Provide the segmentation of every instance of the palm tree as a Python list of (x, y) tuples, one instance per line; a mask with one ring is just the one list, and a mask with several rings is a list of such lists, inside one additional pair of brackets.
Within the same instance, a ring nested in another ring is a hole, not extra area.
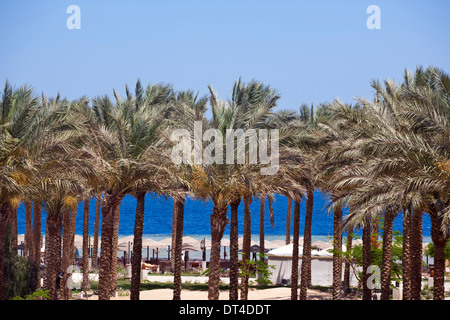
[[(209, 288), (208, 299), (218, 299), (219, 292), (218, 288), (220, 272), (219, 266), (220, 258), (220, 242), (228, 220), (227, 216), (228, 206), (237, 199), (245, 195), (251, 196), (254, 192), (251, 185), (250, 172), (257, 166), (241, 165), (231, 165), (214, 163), (209, 165), (193, 166), (192, 181), (192, 192), (199, 198), (212, 200), (213, 206), (213, 212), (211, 216), (211, 235), (212, 245), (210, 258), (209, 279)], [(218, 130), (225, 137), (227, 129), (240, 129), (244, 130), (260, 128), (266, 121), (279, 98), (270, 88), (254, 81), (245, 86), (239, 79), (233, 87), (233, 92), (231, 102), (220, 101), (213, 89), (209, 87), (211, 94), (210, 101), (213, 117), (210, 127)]]
[[(374, 101), (370, 102), (360, 99), (363, 112), (357, 117), (350, 117), (345, 108), (340, 108), (339, 113), (344, 120), (343, 125), (352, 138), (352, 144), (347, 144), (348, 153), (353, 153), (354, 158), (365, 160), (350, 162), (342, 166), (334, 185), (349, 191), (357, 206), (353, 217), (365, 215), (376, 217), (393, 205), (399, 208), (409, 206), (414, 213), (413, 220), (415, 224), (413, 242), (411, 247), (412, 259), (412, 298), (417, 299), (420, 295), (420, 283), (416, 279), (420, 279), (421, 247), (421, 216), (423, 211), (429, 212), (436, 230), (434, 241), (440, 245), (445, 242), (448, 226), (445, 219), (449, 194), (442, 190), (448, 189), (448, 180), (442, 165), (449, 158), (441, 152), (448, 147), (448, 93), (448, 77), (432, 67), (424, 71), (419, 67), (413, 77), (406, 73), (403, 85), (398, 86), (392, 81), (385, 81), (384, 86), (379, 82), (373, 82), (372, 86), (376, 92)], [(386, 291), (389, 274), (389, 239), (386, 243), (383, 277)], [(443, 299), (442, 267), (438, 262), (439, 268), (435, 299)], [(383, 297), (387, 298), (388, 292), (384, 291)]]
[(16, 90), (6, 82), (0, 102), (0, 142), (1, 158), (0, 156), (2, 178), (0, 183), (0, 300), (3, 296), (3, 281), (4, 245), (6, 226), (8, 222), (13, 214), (13, 207), (17, 206), (18, 201), (23, 193), (23, 187), (28, 183), (31, 169), (29, 161), (26, 157), (26, 142), (24, 141), (30, 133), (29, 130), (33, 120), (33, 114), (37, 112), (38, 108), (38, 102), (37, 98), (33, 93), (31, 87), (23, 87)]
[[(390, 108), (392, 114), (396, 117), (397, 121), (380, 121), (384, 135), (378, 134), (377, 138), (384, 143), (388, 142), (392, 149), (396, 151), (395, 155), (399, 161), (390, 160), (388, 169), (391, 176), (395, 177), (403, 186), (404, 193), (420, 193), (420, 203), (416, 200), (413, 204), (418, 214), (423, 210), (429, 212), (432, 222), (432, 239), (439, 247), (441, 252), (448, 236), (448, 223), (444, 220), (446, 210), (448, 210), (448, 193), (442, 190), (448, 190), (448, 179), (438, 163), (445, 163), (447, 158), (442, 152), (449, 144), (448, 137), (448, 116), (450, 111), (448, 92), (449, 88), (447, 75), (434, 68), (423, 69), (417, 68), (414, 75), (405, 74), (404, 84), (400, 87), (395, 86), (392, 82), (386, 82), (383, 89), (379, 83), (374, 84), (378, 94), (382, 95), (382, 102), (385, 109)], [(439, 269), (438, 273), (435, 277), (435, 299), (443, 299), (443, 259), (439, 257), (435, 267)], [(413, 254), (420, 258), (421, 252), (418, 242)], [(393, 158), (394, 154), (380, 148), (387, 157)], [(418, 286), (413, 280), (414, 291), (418, 292)], [(414, 231), (422, 229), (418, 227)], [(421, 239), (421, 235), (415, 238)], [(420, 269), (417, 264), (416, 270)], [(417, 277), (420, 272), (416, 271)], [(387, 132), (391, 132), (389, 137)], [(413, 296), (418, 297), (417, 293)], [(420, 220), (416, 221), (421, 224)]]
[[(24, 87), (14, 91), (7, 83), (2, 101), (2, 126), (1, 145), (5, 153), (2, 152), (2, 159), (8, 162), (7, 168), (12, 179), (8, 181), (9, 187), (2, 186), (1, 196), (4, 201), (4, 212), (11, 212), (11, 201), (17, 197), (31, 199), (48, 207), (49, 200), (43, 196), (50, 187), (55, 187), (60, 190), (69, 188), (72, 184), (70, 175), (74, 174), (73, 168), (78, 168), (78, 157), (81, 152), (76, 150), (82, 145), (85, 121), (84, 117), (75, 117), (71, 111), (73, 106), (67, 101), (56, 98), (49, 101), (43, 96), (41, 106), (29, 87)], [(49, 231), (54, 235), (48, 242), (57, 244), (53, 241), (58, 238), (52, 221), (58, 224), (58, 217), (51, 214), (60, 214), (60, 210), (55, 211), (49, 210)], [(48, 277), (52, 280), (58, 271), (54, 270), (52, 263), (57, 263), (60, 259), (54, 259), (46, 271)], [(48, 255), (56, 253), (54, 246), (50, 245)], [(16, 183), (18, 178), (23, 189), (13, 188)], [(55, 176), (60, 174), (62, 169), (66, 178), (62, 179)], [(53, 286), (52, 296), (56, 298), (56, 292)], [(58, 200), (62, 203), (64, 195)], [(61, 195), (58, 191), (52, 195)]]
[[(114, 221), (114, 212), (125, 195), (131, 193), (139, 193), (139, 200), (143, 202), (142, 192), (147, 192), (149, 183), (161, 189), (157, 182), (155, 174), (162, 163), (156, 157), (151, 162), (151, 157), (156, 155), (154, 149), (158, 142), (158, 129), (161, 124), (168, 106), (164, 103), (152, 105), (149, 101), (158, 101), (158, 97), (153, 97), (152, 92), (158, 90), (149, 85), (143, 97), (139, 81), (136, 87), (136, 97), (133, 98), (127, 88), (127, 99), (122, 100), (115, 90), (116, 104), (112, 104), (108, 97), (95, 98), (93, 107), (98, 120), (100, 122), (99, 129), (94, 131), (94, 151), (97, 157), (103, 164), (102, 173), (105, 177), (105, 182), (101, 189), (105, 190), (102, 205), (102, 231), (99, 282), (99, 299), (106, 300), (110, 299), (111, 277), (112, 240)], [(141, 258), (142, 250), (142, 229), (140, 225), (143, 220), (142, 203), (139, 203), (135, 237), (133, 250), (137, 258)], [(140, 274), (135, 274), (133, 282), (133, 298), (136, 298), (136, 277), (140, 278)], [(135, 267), (133, 272), (140, 272), (140, 260), (139, 266)]]
[[(172, 196), (173, 200), (172, 235), (172, 266), (174, 274), (174, 282), (173, 299), (178, 301), (181, 297), (181, 272), (182, 268), (181, 257), (182, 257), (184, 206), (186, 196), (189, 194), (189, 179), (191, 172), (190, 165), (167, 165), (171, 173), (176, 179), (173, 180), (168, 195)], [(166, 118), (168, 124), (163, 134), (165, 136), (169, 146), (174, 142), (168, 137), (170, 133), (177, 129), (189, 129), (195, 121), (205, 122), (206, 105), (208, 100), (206, 96), (199, 98), (197, 94), (190, 90), (185, 91), (178, 91), (174, 93), (174, 97), (171, 101), (168, 114)], [(165, 148), (166, 151), (171, 148)]]

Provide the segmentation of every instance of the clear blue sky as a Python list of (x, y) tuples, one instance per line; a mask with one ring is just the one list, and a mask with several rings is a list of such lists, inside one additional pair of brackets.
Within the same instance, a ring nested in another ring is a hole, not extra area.
[[(371, 79), (401, 79), (405, 68), (413, 69), (418, 65), (434, 65), (450, 73), (450, 1), (372, 0), (336, 1), (272, 1), (262, 0), (242, 1), (189, 0), (143, 1), (64, 0), (46, 1), (2, 0), (0, 6), (0, 80), (3, 84), (7, 79), (14, 85), (30, 84), (39, 92), (54, 97), (59, 90), (62, 96), (73, 99), (86, 95), (92, 97), (104, 94), (112, 95), (113, 87), (123, 94), (126, 82), (132, 89), (138, 77), (144, 84), (161, 82), (172, 83), (176, 89), (191, 89), (205, 95), (210, 83), (224, 100), (229, 97), (233, 83), (240, 75), (244, 81), (260, 80), (279, 90), (282, 97), (279, 104), (280, 108), (296, 108), (302, 103), (330, 102), (337, 97), (346, 102), (352, 102), (354, 97), (363, 96), (372, 97)], [(70, 30), (66, 27), (67, 7), (73, 3), (81, 8), (81, 30)], [(381, 8), (381, 30), (370, 30), (366, 27), (367, 7), (374, 4)]]

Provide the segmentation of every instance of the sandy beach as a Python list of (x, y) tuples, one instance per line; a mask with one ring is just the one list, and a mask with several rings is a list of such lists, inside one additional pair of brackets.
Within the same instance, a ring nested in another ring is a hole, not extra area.
[[(265, 289), (249, 288), (248, 300), (290, 300), (291, 294), (291, 288), (288, 286), (284, 287), (277, 287)], [(144, 290), (140, 291), (140, 300), (172, 300), (173, 296), (173, 290), (169, 288), (161, 289)], [(181, 300), (208, 300), (208, 294), (207, 290), (204, 291), (183, 289), (181, 295)], [(331, 299), (331, 293), (326, 292), (322, 292), (318, 290), (308, 290), (308, 300), (326, 300)], [(208, 279), (207, 277), (199, 276), (182, 276), (182, 283), (206, 283)], [(163, 276), (149, 276), (149, 281), (162, 283), (173, 282), (173, 276)], [(229, 290), (224, 290), (220, 292), (219, 300), (229, 300)], [(125, 292), (127, 294), (116, 297), (112, 297), (111, 300), (130, 300), (129, 292)], [(98, 296), (91, 291), (88, 294), (87, 300), (98, 300)], [(230, 278), (221, 278), (222, 282), (227, 283)], [(73, 297), (76, 299), (81, 299), (86, 300), (86, 297)]]
[[(290, 300), (291, 294), (291, 287), (276, 287), (278, 288), (260, 289), (255, 289), (253, 288), (249, 289), (248, 300)], [(152, 290), (140, 291), (140, 300), (172, 300), (173, 296), (173, 289), (156, 289)], [(208, 300), (208, 291), (202, 291), (182, 290), (181, 297), (182, 300)], [(308, 290), (308, 300), (331, 300), (331, 293), (323, 292), (316, 290)], [(220, 291), (219, 300), (229, 300), (229, 291)], [(125, 295), (127, 296), (112, 297), (111, 300), (130, 300), (130, 295)], [(87, 300), (98, 300), (98, 295), (90, 294)]]

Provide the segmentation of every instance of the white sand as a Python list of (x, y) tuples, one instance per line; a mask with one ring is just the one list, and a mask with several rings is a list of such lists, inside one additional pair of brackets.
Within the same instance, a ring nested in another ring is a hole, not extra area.
[[(278, 288), (262, 289), (255, 289), (253, 288), (249, 289), (248, 300), (290, 300), (291, 294), (291, 287), (276, 287)], [(172, 300), (173, 296), (173, 289), (156, 289), (152, 290), (140, 291), (140, 300)], [(208, 300), (208, 291), (200, 291), (182, 290), (181, 296), (181, 300)], [(315, 290), (308, 290), (308, 300), (324, 300), (331, 299), (331, 294)], [(229, 300), (229, 291), (220, 291), (219, 300)], [(112, 297), (111, 300), (128, 300), (130, 299), (129, 295), (127, 296)], [(88, 300), (98, 300), (98, 296), (94, 295), (90, 295)]]

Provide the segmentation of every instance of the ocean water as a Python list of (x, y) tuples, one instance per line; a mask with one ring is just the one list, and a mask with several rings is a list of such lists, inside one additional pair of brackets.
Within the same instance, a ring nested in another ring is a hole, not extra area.
[[(144, 222), (144, 236), (159, 240), (172, 233), (172, 198), (158, 198), (151, 194), (146, 195)], [(201, 238), (210, 234), (210, 216), (212, 212), (212, 203), (188, 198), (185, 203), (184, 226), (184, 235), (191, 235), (195, 238)], [(316, 191), (314, 201), (314, 209), (312, 221), (312, 234), (315, 239), (333, 236), (333, 216), (327, 208), (330, 202), (328, 197)], [(264, 225), (266, 238), (270, 240), (275, 238), (284, 239), (286, 231), (287, 198), (276, 194), (273, 206), (275, 221), (273, 228), (270, 224), (268, 201), (266, 200)], [(133, 196), (129, 195), (123, 199), (120, 210), (119, 231), (119, 236), (122, 237), (133, 234), (136, 200)], [(256, 239), (259, 233), (260, 223), (260, 199), (253, 199), (251, 206), (251, 231)], [(18, 233), (23, 235), (25, 228), (25, 220), (24, 205), (20, 204), (17, 213)], [(77, 210), (76, 234), (82, 234), (83, 222), (83, 213), (84, 203), (80, 203)], [(95, 199), (91, 199), (89, 214), (89, 234), (94, 235)], [(430, 236), (431, 223), (428, 215), (424, 215), (423, 222), (423, 234), (425, 238)], [(238, 208), (239, 234), (243, 235), (243, 202)], [(306, 201), (301, 201), (300, 235), (303, 234)], [(394, 230), (402, 231), (402, 218), (400, 213), (394, 221)], [(45, 226), (46, 212), (42, 211), (42, 234), (45, 234)], [(229, 236), (229, 224), (225, 231), (224, 237)], [(348, 213), (348, 209), (344, 209), (344, 216)], [(361, 234), (357, 229), (354, 233)], [(291, 236), (293, 231), (291, 221)]]

